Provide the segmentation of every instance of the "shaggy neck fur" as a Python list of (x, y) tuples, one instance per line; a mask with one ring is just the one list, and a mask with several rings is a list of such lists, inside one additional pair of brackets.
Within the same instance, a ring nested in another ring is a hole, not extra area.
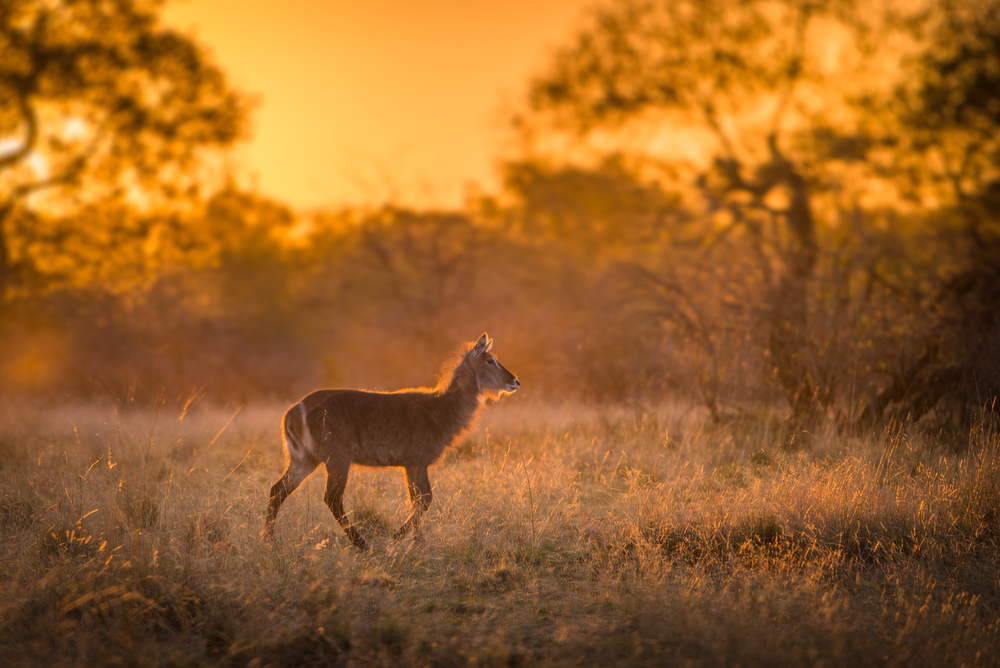
[(450, 369), (443, 373), (437, 387), (436, 392), (454, 412), (450, 416), (454, 421), (455, 433), (466, 430), (473, 424), (478, 410), (482, 404), (481, 394), (472, 364), (471, 354), (472, 344), (460, 351), (450, 365)]
[(442, 395), (448, 394), (458, 391), (467, 391), (478, 397), (479, 393), (478, 385), (472, 365), (471, 353), (474, 344), (470, 343), (458, 351), (448, 363), (444, 366), (435, 390), (437, 394)]

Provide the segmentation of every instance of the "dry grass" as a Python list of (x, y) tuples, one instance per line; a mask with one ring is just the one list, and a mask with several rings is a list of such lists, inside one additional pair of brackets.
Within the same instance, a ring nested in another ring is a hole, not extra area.
[(1000, 435), (986, 423), (971, 435), (967, 451), (958, 453), (900, 434), (859, 438), (819, 433), (807, 452), (783, 451), (772, 420), (750, 416), (716, 428), (677, 408), (534, 407), (514, 400), (491, 407), (479, 429), (431, 471), (436, 497), (426, 523), (426, 542), (388, 546), (388, 533), (406, 518), (404, 486), (399, 471), (357, 470), (348, 486), (347, 505), (375, 546), (368, 554), (351, 549), (322, 502), (322, 472), (309, 479), (281, 509), (273, 547), (259, 539), (267, 488), (280, 472), (279, 406), (193, 411), (180, 418), (165, 409), (9, 406), (0, 418), (0, 574), (0, 662), (4, 665), (577, 665), (998, 665), (1000, 607)]

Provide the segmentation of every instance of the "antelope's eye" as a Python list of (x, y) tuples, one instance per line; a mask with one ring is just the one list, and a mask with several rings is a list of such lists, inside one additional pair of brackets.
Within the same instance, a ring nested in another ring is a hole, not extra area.
[(491, 357), (486, 361), (491, 364), (496, 364), (496, 359)]

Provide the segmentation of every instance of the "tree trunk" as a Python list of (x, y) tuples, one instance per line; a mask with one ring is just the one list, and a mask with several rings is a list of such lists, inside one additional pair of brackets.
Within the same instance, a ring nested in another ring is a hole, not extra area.
[(784, 180), (793, 192), (787, 216), (787, 225), (792, 238), (786, 253), (786, 267), (773, 293), (768, 318), (768, 351), (773, 372), (784, 392), (792, 412), (789, 425), (796, 431), (803, 429), (815, 418), (816, 393), (806, 361), (808, 314), (808, 284), (812, 277), (817, 259), (817, 245), (814, 219), (810, 207), (808, 187), (804, 179), (785, 161), (786, 176)]
[(13, 205), (9, 203), (0, 208), (0, 311), (2, 311), (7, 303), (7, 298), (11, 277), (11, 272), (9, 251), (7, 235), (7, 220), (12, 217), (14, 209)]

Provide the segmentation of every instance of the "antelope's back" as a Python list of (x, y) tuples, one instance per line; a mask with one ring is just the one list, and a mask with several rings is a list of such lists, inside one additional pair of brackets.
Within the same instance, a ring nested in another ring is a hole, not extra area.
[(444, 447), (448, 435), (440, 429), (434, 395), (428, 392), (414, 391), (387, 393), (348, 389), (327, 389), (313, 392), (289, 410), (285, 419), (299, 419), (303, 412), (316, 458), (322, 460), (346, 458), (355, 463), (374, 466), (407, 466), (431, 463)]

